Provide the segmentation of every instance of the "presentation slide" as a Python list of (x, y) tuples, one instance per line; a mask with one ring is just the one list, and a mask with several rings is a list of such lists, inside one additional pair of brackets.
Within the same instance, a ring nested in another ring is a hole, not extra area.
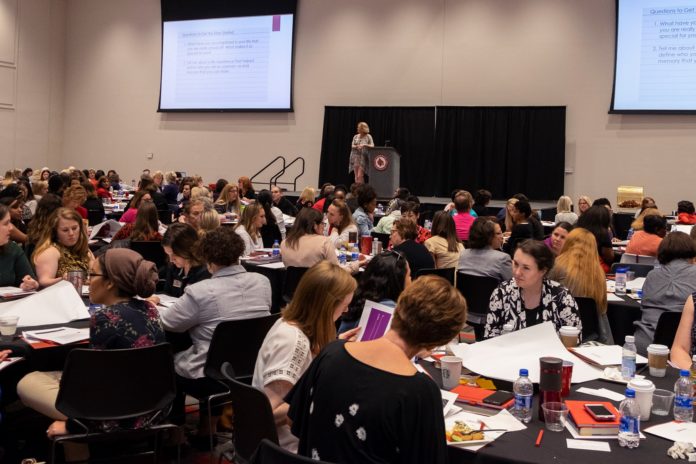
[(696, 2), (683, 0), (619, 0), (618, 5), (615, 82), (612, 111), (621, 112), (641, 111), (670, 112), (696, 111)]
[(248, 109), (275, 110), (291, 110), (293, 14), (180, 21), (167, 21), (163, 22), (162, 68), (160, 98), (160, 110), (244, 110)]

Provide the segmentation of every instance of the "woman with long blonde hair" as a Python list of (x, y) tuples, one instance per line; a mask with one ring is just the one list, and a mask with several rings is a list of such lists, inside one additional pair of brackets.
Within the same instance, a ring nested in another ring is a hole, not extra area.
[[(264, 391), (269, 398), (276, 422), (280, 445), (292, 451), (297, 451), (297, 439), (291, 434), (287, 416), (288, 405), (283, 399), (306, 370), (315, 356), (327, 345), (336, 338), (336, 321), (347, 309), (357, 285), (356, 280), (348, 273), (335, 264), (323, 261), (310, 268), (302, 278), (289, 305), (282, 311), (282, 316), (269, 331), (265, 338), (257, 358), (252, 382), (253, 386)], [(360, 329), (356, 328), (341, 334), (340, 339), (352, 340)]]
[(238, 217), (241, 213), (241, 203), (239, 195), (239, 189), (237, 185), (233, 183), (228, 183), (222, 190), (217, 200), (214, 205), (215, 210), (220, 214), (224, 214), (229, 213), (236, 217)]
[(510, 235), (515, 223), (512, 213), (513, 206), (516, 205), (519, 200), (516, 198), (510, 198), (506, 203), (506, 211), (504, 221), (501, 225), (503, 229), (504, 235), (509, 236)]
[(606, 276), (601, 266), (598, 253), (596, 240), (593, 234), (584, 228), (576, 228), (569, 233), (560, 254), (556, 258), (554, 266), (549, 274), (549, 279), (557, 281), (567, 288), (573, 297), (585, 297), (592, 298), (596, 303), (599, 320), (599, 341), (610, 345), (614, 343), (607, 316)]
[(644, 218), (651, 215), (664, 216), (662, 212), (656, 208), (647, 208), (640, 212), (640, 213), (636, 219), (631, 223), (631, 229), (635, 232), (643, 230), (644, 226)]

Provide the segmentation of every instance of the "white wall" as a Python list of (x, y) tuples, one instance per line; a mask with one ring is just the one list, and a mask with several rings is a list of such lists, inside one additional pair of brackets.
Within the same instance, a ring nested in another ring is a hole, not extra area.
[[(209, 180), (250, 175), (277, 154), (304, 156), (309, 163), (301, 185), (317, 183), (324, 105), (567, 105), (567, 164), (575, 173), (566, 176), (566, 193), (614, 198), (617, 184), (643, 185), (665, 210), (671, 210), (678, 199), (692, 197), (690, 187), (696, 152), (696, 116), (608, 116), (611, 94), (614, 45), (614, 0), (437, 0), (387, 0), (375, 1), (299, 0), (295, 71), (295, 113), (286, 114), (157, 114), (160, 49), (159, 0), (67, 0), (63, 165), (113, 167), (129, 179), (146, 167), (167, 170), (177, 168), (199, 173)], [(144, 158), (149, 151), (156, 155), (151, 163)]]
[(0, 156), (3, 171), (11, 168), (22, 169), (31, 166), (37, 168), (47, 165), (57, 166), (61, 161), (63, 107), (65, 2), (61, 0), (0, 0)]

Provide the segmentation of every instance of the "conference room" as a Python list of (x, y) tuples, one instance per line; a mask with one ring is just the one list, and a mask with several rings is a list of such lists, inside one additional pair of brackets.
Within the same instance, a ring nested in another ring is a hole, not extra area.
[[(451, 251), (444, 225), (434, 234), (444, 240), (428, 243), (422, 231), (456, 196), (455, 189), (475, 194), (484, 188), (493, 195), (484, 216), (496, 216), (516, 193), (526, 194), (533, 218), (540, 213), (545, 236), (553, 234), (558, 197), (568, 195), (577, 214), (579, 197), (610, 199), (614, 237), (625, 240), (639, 207), (622, 208), (617, 194), (619, 187), (636, 187), (653, 199), (668, 222), (682, 200), (691, 200), (688, 188), (696, 126), (688, 91), (667, 95), (659, 92), (678, 87), (659, 84), (657, 68), (688, 82), (688, 64), (645, 62), (666, 59), (630, 45), (655, 40), (655, 47), (691, 47), (693, 40), (676, 45), (659, 29), (640, 36), (643, 15), (660, 15), (652, 27), (677, 28), (694, 15), (689, 10), (670, 12), (671, 5), (661, 1), (644, 2), (621, 18), (618, 10), (630, 3), (599, 0), (586, 2), (475, 0), (352, 2), (257, 2), (227, 16), (235, 18), (269, 16), (268, 23), (233, 25), (269, 35), (272, 52), (286, 53), (265, 78), (249, 74), (249, 56), (233, 64), (207, 61), (215, 47), (228, 45), (233, 50), (253, 50), (254, 45), (216, 33), (228, 27), (204, 21), (222, 18), (219, 1), (188, 7), (179, 2), (55, 0), (2, 0), (0, 19), (0, 132), (5, 170), (62, 171), (69, 168), (115, 171), (129, 203), (148, 169), (151, 178), (160, 170), (163, 188), (191, 178), (189, 189), (208, 187), (222, 178), (237, 186), (239, 198), (252, 205), (243, 176), (251, 179), (255, 194), (278, 187), (292, 205), (306, 187), (344, 186), (348, 206), (360, 196), (349, 188), (362, 168), (365, 181), (376, 190), (376, 205), (357, 205), (376, 226), (380, 211), (395, 218), (394, 187), (407, 188), (420, 205), (415, 237), (407, 224), (394, 228), (411, 271), (415, 258), (402, 248)], [(209, 214), (205, 223), (246, 232), (256, 263), (241, 259), (245, 273), (263, 275), (269, 284), (253, 296), (270, 295), (269, 313), (276, 314), (293, 299), (283, 288), (290, 272), (273, 255), (273, 241), (281, 247), (294, 228), (295, 215), (276, 215), (272, 205), (246, 217), (227, 191), (222, 217)], [(159, 265), (180, 262), (161, 278), (177, 289), (195, 268), (203, 280), (185, 283), (184, 288), (205, 281), (209, 263), (179, 246), (176, 228), (156, 226), (165, 246), (154, 255), (142, 248), (139, 253)], [(549, 455), (519, 456), (515, 447), (544, 427), (536, 418), (524, 432), (509, 432), (478, 451), (446, 448), (451, 462), (515, 459), (537, 463)], [(614, 345), (622, 345), (645, 314), (631, 287), (625, 296), (610, 292), (604, 313)], [(47, 359), (28, 355), (0, 377), (25, 364), (26, 371), (61, 371), (73, 345), (45, 348)], [(546, 433), (537, 451), (573, 461), (597, 456), (597, 452), (567, 448), (568, 433)], [(7, 458), (50, 458), (50, 444), (43, 428), (35, 435), (6, 435), (32, 444), (24, 451), (3, 442)], [(249, 89), (279, 98), (262, 104), (248, 93), (215, 93), (218, 75), (210, 65), (240, 71), (228, 88)], [(672, 442), (647, 433), (635, 455), (642, 459), (663, 460)], [(357, 266), (347, 248), (346, 264), (358, 286), (373, 260), (372, 249), (358, 250)], [(297, 243), (326, 241), (333, 227), (308, 224)], [(176, 193), (174, 202), (188, 222), (197, 220), (195, 202)], [(204, 77), (203, 93), (194, 85), (177, 95), (185, 67), (190, 77)], [(262, 229), (281, 220), (288, 230), (267, 244)], [(658, 388), (671, 390), (680, 372), (671, 367), (666, 381), (650, 378)], [(499, 389), (513, 391), (510, 376), (502, 382), (493, 375), (474, 371), (465, 363), (463, 367), (493, 379)], [(178, 220), (179, 210), (157, 206), (156, 216)], [(623, 394), (623, 386), (592, 379), (590, 388), (604, 387)], [(384, 191), (379, 167), (399, 177)], [(87, 298), (81, 298), (81, 329), (89, 328)], [(423, 368), (437, 381), (442, 371), (426, 361)], [(470, 326), (459, 338), (465, 343), (477, 339)], [(488, 252), (490, 240), (477, 252), (464, 243), (466, 255)], [(119, 223), (110, 200), (103, 214)], [(18, 304), (53, 288), (49, 287), (10, 303)], [(5, 410), (3, 428), (19, 430), (10, 419)], [(178, 95), (205, 97), (197, 102), (175, 99)], [(398, 301), (398, 297), (376, 294), (371, 299)], [(617, 264), (621, 259), (622, 245), (612, 247)], [(323, 255), (342, 267), (339, 253)], [(649, 96), (640, 102), (631, 100), (631, 92)], [(610, 440), (612, 452), (629, 452)], [(574, 391), (572, 399), (597, 400)], [(343, 200), (332, 198), (323, 214)], [(469, 316), (478, 306), (467, 297)], [(86, 265), (83, 276), (101, 273)], [(187, 40), (187, 51), (177, 47), (176, 40)], [(372, 240), (391, 248), (383, 235)], [(5, 399), (14, 395), (2, 380)], [(190, 31), (202, 20), (208, 29)], [(101, 246), (91, 247), (97, 263)], [(415, 283), (422, 277), (414, 272), (407, 277)], [(181, 340), (169, 340), (174, 352)], [(404, 287), (405, 277), (393, 287)]]

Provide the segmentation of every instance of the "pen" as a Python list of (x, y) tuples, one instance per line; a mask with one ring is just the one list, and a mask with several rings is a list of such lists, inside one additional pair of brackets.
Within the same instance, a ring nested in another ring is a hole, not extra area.
[(543, 437), (544, 430), (542, 429), (541, 429), (538, 434), (535, 444), (536, 447), (540, 447), (541, 442)]
[(56, 332), (62, 331), (63, 329), (64, 328), (60, 328), (56, 329), (42, 331), (34, 332), (35, 335), (51, 333)]

